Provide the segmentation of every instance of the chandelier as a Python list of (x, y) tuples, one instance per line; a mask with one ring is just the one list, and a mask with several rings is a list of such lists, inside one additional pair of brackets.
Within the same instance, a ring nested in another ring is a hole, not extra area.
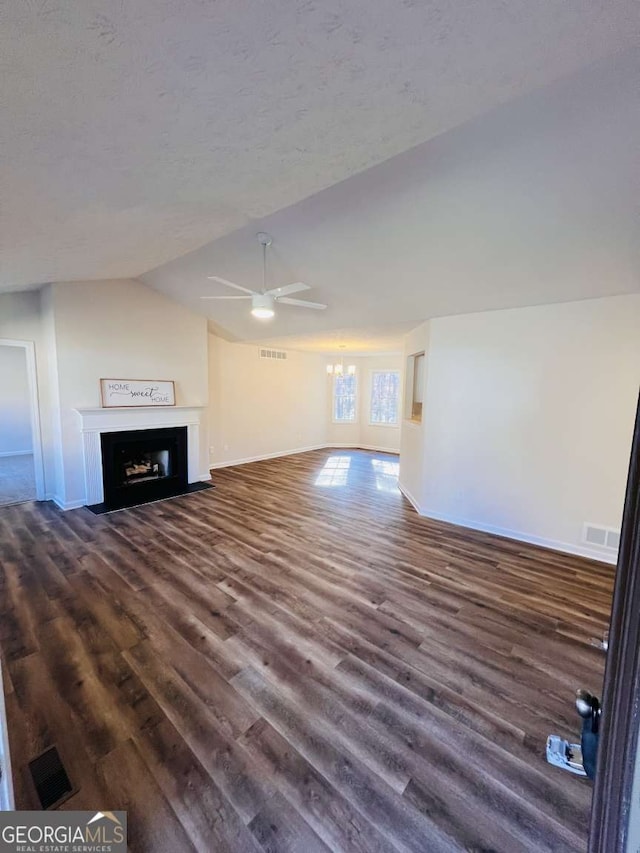
[[(356, 366), (352, 364), (347, 366), (345, 369), (343, 356), (340, 361), (335, 363), (330, 363), (326, 365), (326, 370), (328, 375), (340, 376), (347, 375), (355, 375), (356, 371)], [(341, 345), (341, 349), (345, 348), (345, 345)]]

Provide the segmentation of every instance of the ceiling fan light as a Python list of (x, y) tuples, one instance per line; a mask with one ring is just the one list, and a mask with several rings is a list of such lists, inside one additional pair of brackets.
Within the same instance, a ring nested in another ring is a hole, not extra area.
[(273, 299), (269, 296), (261, 294), (255, 294), (252, 299), (252, 308), (251, 313), (255, 318), (263, 320), (270, 319), (274, 316)]
[(269, 319), (273, 317), (274, 313), (273, 309), (263, 308), (256, 308), (251, 311), (252, 316), (258, 319)]

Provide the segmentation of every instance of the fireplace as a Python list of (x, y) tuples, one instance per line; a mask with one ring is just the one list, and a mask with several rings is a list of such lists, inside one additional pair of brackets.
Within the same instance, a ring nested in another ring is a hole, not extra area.
[(104, 503), (110, 510), (157, 500), (186, 492), (188, 481), (187, 458), (187, 426), (164, 428), (105, 432), (100, 434), (102, 461)]

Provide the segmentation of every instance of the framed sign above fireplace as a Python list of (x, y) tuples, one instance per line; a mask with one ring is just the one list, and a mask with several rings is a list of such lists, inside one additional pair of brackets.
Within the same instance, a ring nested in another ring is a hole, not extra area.
[(169, 380), (146, 380), (114, 379), (100, 378), (101, 402), (103, 408), (123, 407), (164, 406), (175, 406), (175, 389), (174, 382)]

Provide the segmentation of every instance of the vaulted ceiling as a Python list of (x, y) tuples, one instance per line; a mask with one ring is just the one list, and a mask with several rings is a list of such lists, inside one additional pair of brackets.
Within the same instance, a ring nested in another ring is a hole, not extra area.
[[(324, 191), (247, 226), (142, 276), (145, 282), (198, 311), (206, 311), (215, 330), (233, 339), (266, 341), (295, 348), (330, 349), (344, 341), (352, 351), (397, 348), (401, 331), (429, 317), (598, 297), (640, 291), (640, 103), (640, 54), (634, 52), (595, 64), (584, 71), (514, 101)], [(235, 293), (206, 278), (214, 274), (256, 289), (261, 286), (261, 257), (255, 231), (266, 230), (275, 237), (269, 265), (270, 286), (301, 280), (314, 288), (300, 296), (329, 304), (324, 312), (278, 305), (275, 319), (262, 324), (251, 317), (247, 301), (200, 301), (200, 295)], [(396, 344), (388, 340), (394, 327)]]
[[(639, 55), (636, 49), (639, 20), (635, 0), (432, 0), (349, 0), (217, 0), (136, 0), (135, 4), (100, 0), (27, 0), (0, 6), (0, 291), (35, 287), (46, 281), (137, 277), (210, 318), (212, 328), (231, 339), (287, 341), (301, 347), (327, 348), (342, 340), (361, 350), (394, 346), (403, 330), (430, 316), (638, 290), (637, 162)], [(274, 284), (301, 279), (313, 286), (307, 297), (329, 303), (326, 313), (280, 306), (275, 321), (260, 327), (242, 302), (202, 302), (201, 294), (228, 292), (206, 280), (215, 273), (252, 287), (260, 285), (259, 228), (274, 234), (270, 271)]]

